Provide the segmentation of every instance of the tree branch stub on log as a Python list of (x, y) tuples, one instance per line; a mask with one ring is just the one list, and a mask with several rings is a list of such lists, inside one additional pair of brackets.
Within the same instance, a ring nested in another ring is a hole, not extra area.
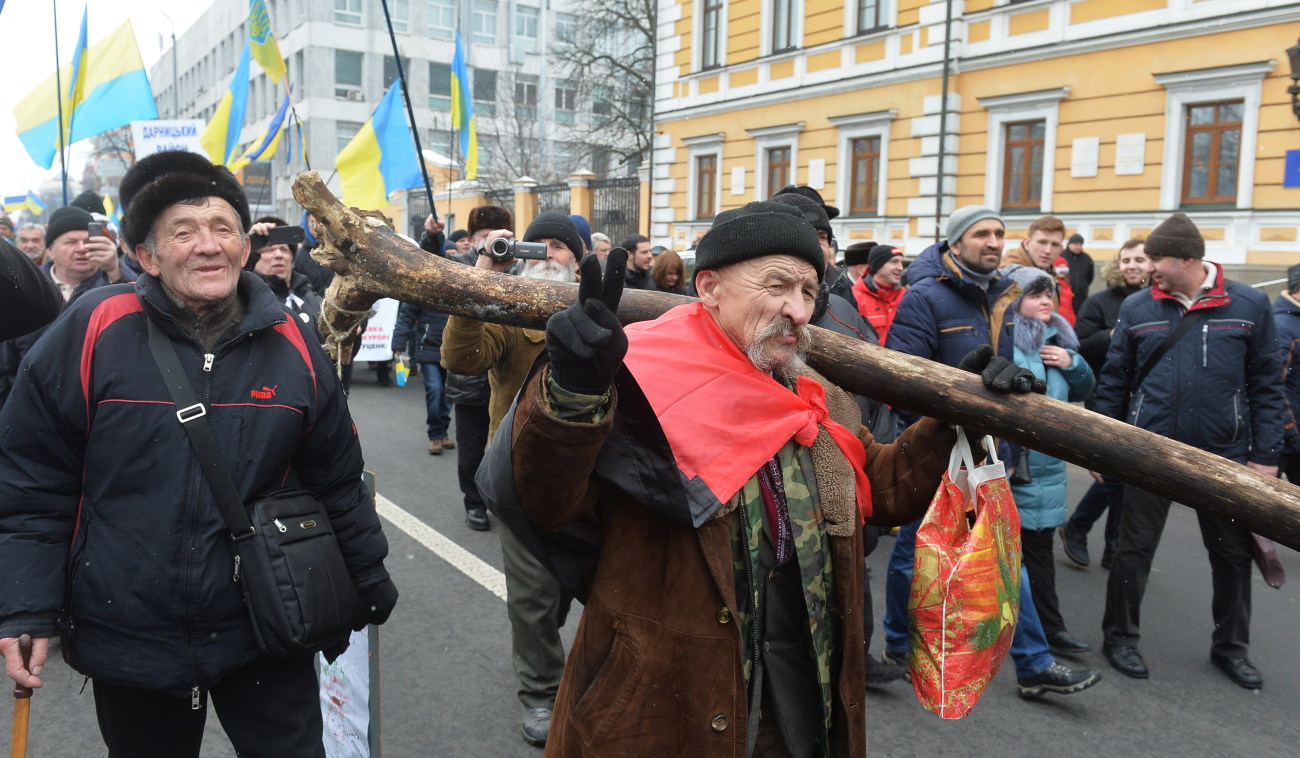
[[(993, 434), (1202, 510), (1237, 521), (1250, 530), (1300, 551), (1300, 489), (1226, 459), (1043, 395), (1000, 395), (987, 391), (977, 375), (815, 328), (815, 340), (807, 362), (838, 386), (901, 408)], [(312, 216), (312, 230), (321, 243), (312, 256), (337, 273), (321, 314), (327, 334), (347, 333), (382, 296), (449, 313), (507, 325), (541, 329), (550, 315), (570, 305), (578, 294), (576, 285), (525, 279), (466, 266), (420, 250), (385, 226), (373, 226), (354, 210), (342, 206), (314, 172), (304, 172), (294, 181), (294, 195)], [(627, 290), (617, 312), (623, 324), (652, 319), (690, 298), (654, 292)]]

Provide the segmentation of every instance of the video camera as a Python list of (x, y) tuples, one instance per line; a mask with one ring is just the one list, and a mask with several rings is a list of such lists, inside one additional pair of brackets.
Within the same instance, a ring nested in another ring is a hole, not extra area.
[(492, 241), (491, 245), (480, 250), (481, 254), (487, 255), (496, 261), (503, 261), (515, 258), (535, 260), (545, 260), (547, 256), (547, 245), (543, 243), (519, 241), (514, 239), (499, 237)]

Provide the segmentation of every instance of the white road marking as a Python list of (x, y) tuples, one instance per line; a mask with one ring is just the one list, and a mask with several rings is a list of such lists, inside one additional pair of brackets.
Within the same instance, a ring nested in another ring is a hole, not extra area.
[(504, 574), (423, 522), (382, 495), (376, 494), (377, 511), (380, 515), (455, 568), (502, 600), (506, 600), (506, 584)]

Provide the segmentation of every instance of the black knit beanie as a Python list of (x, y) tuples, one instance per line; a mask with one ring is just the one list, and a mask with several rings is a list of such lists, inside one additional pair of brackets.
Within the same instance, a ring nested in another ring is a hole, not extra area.
[(803, 218), (811, 224), (815, 230), (825, 232), (829, 238), (834, 236), (828, 216), (822, 205), (801, 194), (793, 192), (783, 192), (773, 197), (771, 202), (780, 202), (794, 207), (798, 209)]
[(818, 191), (807, 185), (792, 185), (787, 185), (773, 195), (792, 193), (804, 196), (814, 201), (821, 206), (827, 215), (828, 219), (834, 219), (841, 213), (837, 207), (827, 205)]
[(737, 209), (728, 210), (717, 215), (712, 226), (696, 246), (695, 271), (712, 270), (734, 263), (770, 255), (788, 255), (807, 261), (816, 269), (819, 280), (825, 275), (825, 259), (815, 230), (803, 217), (798, 209), (784, 203), (769, 201), (755, 201)]
[(878, 244), (873, 247), (870, 252), (868, 258), (868, 267), (869, 273), (874, 275), (890, 260), (896, 256), (900, 257), (904, 254), (902, 250), (891, 245), (883, 244)]
[(556, 212), (547, 212), (539, 215), (530, 223), (522, 240), (529, 242), (535, 242), (541, 239), (557, 239), (565, 243), (574, 256), (576, 262), (583, 257), (584, 251), (583, 241), (576, 227), (567, 215)]
[(102, 197), (91, 191), (88, 190), (83, 192), (71, 201), (70, 205), (81, 208), (91, 213), (97, 213), (106, 215), (106, 212)]
[(157, 152), (142, 159), (127, 171), (119, 186), (119, 199), (124, 210), (122, 233), (129, 248), (133, 249), (147, 239), (154, 222), (167, 208), (187, 200), (214, 197), (224, 200), (235, 209), (246, 234), (252, 223), (245, 190), (225, 166), (216, 166), (200, 154), (182, 150)]
[(1145, 247), (1146, 255), (1153, 257), (1174, 257), (1194, 259), (1204, 258), (1205, 252), (1204, 240), (1196, 226), (1186, 214), (1174, 213), (1147, 236)]
[(78, 206), (69, 205), (54, 211), (51, 215), (45, 233), (46, 245), (52, 245), (62, 234), (72, 231), (88, 231), (88, 226), (94, 220), (89, 212)]

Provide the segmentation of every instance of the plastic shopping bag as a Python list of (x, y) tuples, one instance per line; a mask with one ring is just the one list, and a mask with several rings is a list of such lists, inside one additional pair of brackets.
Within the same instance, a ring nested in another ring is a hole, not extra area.
[[(1020, 582), (1020, 522), (1002, 463), (997, 460), (993, 439), (985, 438), (993, 463), (976, 468), (964, 431), (959, 428), (948, 469), (917, 532), (914, 571), (909, 602), (909, 632), (912, 682), (920, 704), (943, 718), (961, 718), (973, 708), (986, 684), (994, 677), (1009, 650), (1019, 608)], [(976, 513), (974, 527), (969, 526), (968, 510)]]

